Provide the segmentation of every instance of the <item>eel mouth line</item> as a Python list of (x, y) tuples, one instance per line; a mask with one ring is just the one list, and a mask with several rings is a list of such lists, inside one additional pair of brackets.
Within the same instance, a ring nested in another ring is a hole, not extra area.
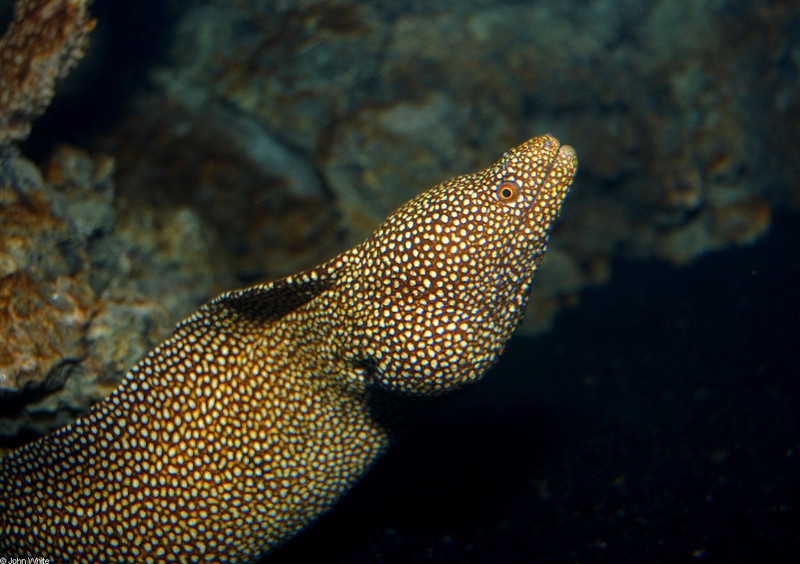
[[(547, 250), (546, 243), (549, 236), (549, 231), (563, 202), (568, 192), (576, 170), (577, 156), (572, 146), (562, 144), (552, 136), (548, 135), (548, 149), (554, 151), (553, 157), (547, 166), (545, 173), (535, 187), (536, 195), (525, 210), (522, 222), (523, 228), (531, 230), (528, 238), (539, 240), (539, 244), (534, 244), (523, 260), (516, 262), (509, 260), (511, 250), (506, 248), (505, 259), (505, 268), (519, 278), (524, 278), (533, 274), (535, 266)], [(572, 170), (572, 175), (569, 179), (565, 178), (550, 187), (548, 197), (544, 198), (549, 204), (537, 212), (533, 211), (541, 205), (542, 199), (538, 195), (540, 190), (544, 190), (556, 167)], [(541, 215), (544, 221), (536, 217), (537, 213)]]
[(546, 182), (550, 178), (553, 168), (557, 162), (559, 158), (559, 153), (561, 148), (561, 144), (557, 139), (550, 137), (553, 141), (552, 145), (555, 145), (555, 155), (551, 160), (549, 164), (540, 186)]
[[(545, 184), (551, 179), (554, 169), (559, 165), (566, 169), (573, 169), (573, 178), (574, 176), (575, 163), (577, 160), (576, 152), (572, 146), (562, 144), (552, 136), (548, 136), (549, 149), (554, 150), (555, 154), (549, 163), (544, 174), (535, 189), (537, 196), (540, 190), (545, 189)], [(568, 182), (558, 182), (550, 188), (551, 195), (561, 204), (569, 191), (569, 186), (572, 181), (571, 177)], [(529, 222), (538, 202), (542, 199), (535, 196), (525, 213), (525, 219)], [(562, 184), (566, 186), (562, 189)]]
[[(547, 169), (542, 182), (546, 182), (551, 177), (554, 167), (558, 164), (562, 164), (565, 169), (577, 168), (573, 165), (577, 160), (577, 156), (574, 148), (569, 145), (560, 144), (557, 140), (553, 138), (554, 143), (556, 147), (554, 156), (550, 162)], [(567, 184), (567, 185), (571, 184), (572, 178)]]

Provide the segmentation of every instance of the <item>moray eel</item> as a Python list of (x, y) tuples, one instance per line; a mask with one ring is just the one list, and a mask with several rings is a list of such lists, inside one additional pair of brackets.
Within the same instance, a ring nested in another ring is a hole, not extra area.
[(275, 282), (223, 294), (180, 323), (171, 337), (140, 361), (112, 394), (75, 422), (16, 451), (0, 462), (0, 556), (48, 558), (52, 561), (176, 561), (250, 562), (291, 537), (332, 505), (388, 446), (390, 433), (370, 400), (378, 390), (404, 397), (441, 394), (479, 379), (500, 353), (523, 313), (535, 271), (546, 250), (549, 229), (556, 219), (578, 166), (574, 150), (544, 135), (507, 152), (498, 163), (485, 171), (453, 178), (419, 195), (390, 216), (366, 242), (311, 270)]

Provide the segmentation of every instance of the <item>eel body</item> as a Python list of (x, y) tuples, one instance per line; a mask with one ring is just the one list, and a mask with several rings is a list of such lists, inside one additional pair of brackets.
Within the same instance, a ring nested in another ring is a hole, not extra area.
[(440, 394), (479, 379), (500, 353), (522, 315), (537, 265), (545, 252), (549, 229), (558, 215), (578, 165), (574, 150), (544, 135), (505, 153), (499, 163), (484, 171), (451, 179), (419, 195), (390, 216), (366, 242), (311, 270), (275, 282), (223, 294), (180, 323), (171, 337), (138, 362), (112, 394), (75, 422), (0, 459), (0, 556), (41, 557), (56, 561), (173, 561), (250, 562), (287, 540), (332, 505), (388, 446), (388, 431), (375, 415), (370, 398), (378, 391), (406, 396)]

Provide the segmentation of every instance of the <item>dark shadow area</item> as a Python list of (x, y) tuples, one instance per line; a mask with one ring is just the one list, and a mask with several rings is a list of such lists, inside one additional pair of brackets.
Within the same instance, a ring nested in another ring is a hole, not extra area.
[(4, 33), (11, 21), (13, 16), (14, 2), (9, 0), (0, 0), (0, 35)]
[(154, 66), (167, 58), (168, 40), (178, 13), (172, 2), (119, 0), (114, 2), (93, 2), (90, 8), (91, 15), (97, 20), (97, 26), (90, 35), (86, 54), (69, 76), (56, 87), (57, 94), (47, 112), (35, 121), (30, 137), (21, 145), (23, 155), (40, 162), (51, 154), (56, 143), (68, 143), (87, 149), (97, 134), (107, 132), (119, 118), (135, 92), (147, 87), (149, 80), (147, 74)]

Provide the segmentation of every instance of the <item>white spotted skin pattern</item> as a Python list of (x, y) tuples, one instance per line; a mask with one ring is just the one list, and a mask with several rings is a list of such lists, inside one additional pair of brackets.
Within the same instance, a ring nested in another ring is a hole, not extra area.
[(558, 215), (578, 165), (573, 149), (543, 135), (505, 154), (500, 162), (484, 172), (454, 178), (418, 196), (395, 213), (363, 244), (310, 271), (269, 284), (224, 294), (181, 323), (173, 335), (130, 370), (120, 387), (73, 424), (16, 451), (0, 461), (0, 555), (47, 557), (52, 561), (185, 562), (251, 562), (292, 536), (333, 504), (388, 446), (388, 433), (373, 416), (366, 400), (376, 387), (406, 394), (440, 394), (478, 379), (501, 352), (523, 312), (536, 266), (546, 250), (548, 231)]

